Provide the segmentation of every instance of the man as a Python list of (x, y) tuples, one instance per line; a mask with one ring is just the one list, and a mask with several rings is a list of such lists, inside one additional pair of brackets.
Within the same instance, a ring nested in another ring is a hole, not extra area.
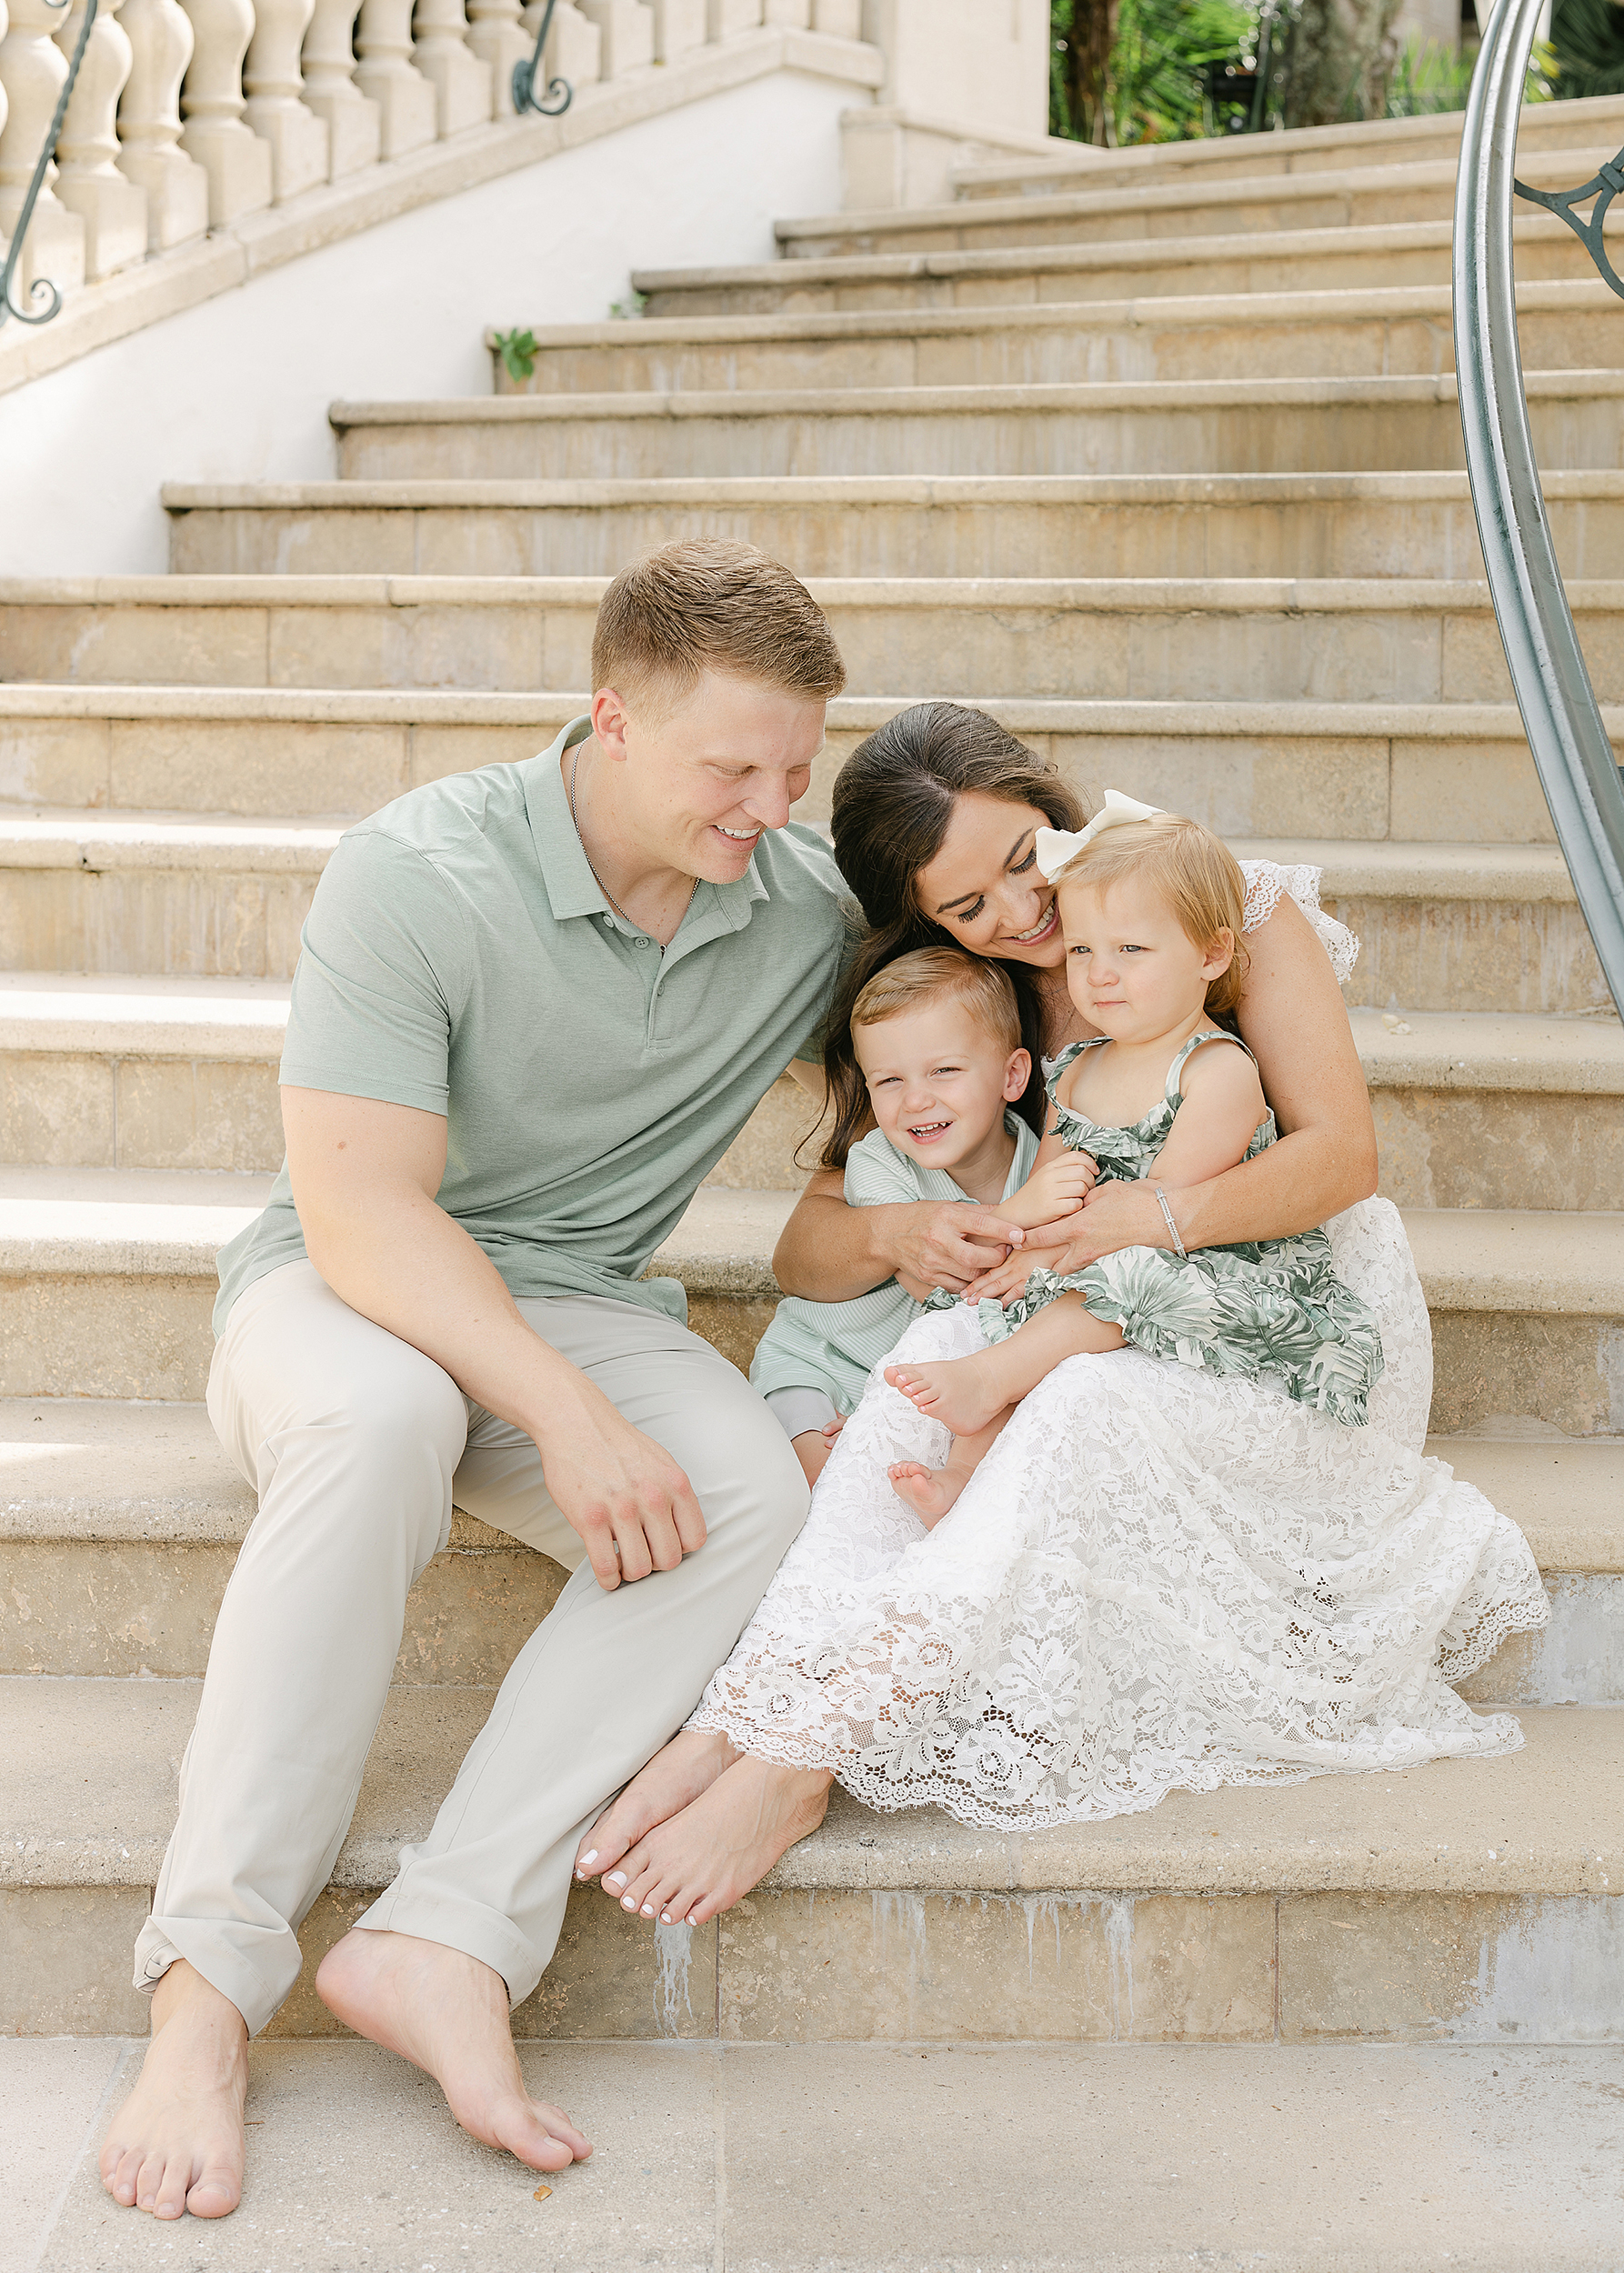
[(465, 2129), (545, 2170), (591, 2152), (566, 2116), (526, 2094), (506, 2018), (551, 1958), (582, 1833), (683, 1720), (743, 1627), (804, 1516), (807, 1492), (788, 1440), (737, 1370), (687, 1329), (681, 1287), (640, 1275), (759, 1098), (792, 1061), (812, 1061), (840, 957), (839, 877), (820, 838), (790, 823), (845, 675), (825, 618), (789, 571), (737, 544), (671, 545), (614, 580), (596, 627), (592, 708), (540, 756), (420, 787), (346, 835), (321, 882), (305, 931), (281, 1071), (287, 1160), (264, 1216), (223, 1252), (209, 1414), (261, 1504), (219, 1616), (174, 1836), (136, 1954), (136, 1985), (153, 1991), (154, 2036), (138, 2085), (111, 2128), (100, 2167), (114, 2198), (167, 2217), (226, 2215), (240, 2198), (246, 2049), (297, 1977), (296, 1928), (332, 1872), (389, 1686), (410, 1585), (446, 1540), (456, 1504), (573, 1568), (556, 1606), (517, 1658), (426, 1841), (403, 1851), (398, 1877), (321, 1966), (317, 1991), (348, 2025), (436, 2074)]

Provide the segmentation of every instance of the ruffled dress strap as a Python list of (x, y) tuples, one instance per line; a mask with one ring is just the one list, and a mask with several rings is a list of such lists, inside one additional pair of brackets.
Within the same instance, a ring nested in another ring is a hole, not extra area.
[(1282, 864), (1268, 860), (1246, 859), (1239, 862), (1245, 885), (1243, 931), (1249, 934), (1261, 927), (1273, 914), (1282, 895), (1292, 898), (1325, 947), (1339, 984), (1350, 978), (1360, 949), (1359, 937), (1321, 908), (1318, 896), (1324, 870), (1312, 863)]

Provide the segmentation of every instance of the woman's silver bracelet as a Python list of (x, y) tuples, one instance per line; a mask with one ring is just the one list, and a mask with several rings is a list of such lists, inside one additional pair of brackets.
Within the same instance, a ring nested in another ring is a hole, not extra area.
[(1163, 1187), (1158, 1183), (1153, 1187), (1175, 1248), (1180, 1259), (1188, 1259), (1187, 1251), (1181, 1238)]

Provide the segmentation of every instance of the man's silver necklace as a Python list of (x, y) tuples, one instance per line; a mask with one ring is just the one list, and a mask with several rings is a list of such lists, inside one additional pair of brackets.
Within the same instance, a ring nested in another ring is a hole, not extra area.
[[(579, 745), (573, 755), (568, 786), (568, 804), (572, 823), (590, 872), (610, 906), (629, 927), (648, 936), (646, 927), (636, 923), (615, 898), (592, 863), (586, 848), (576, 813), (576, 786), (580, 752)], [(688, 903), (685, 906), (684, 917), (697, 892), (698, 877), (692, 880)], [(660, 955), (665, 956), (667, 943), (657, 943)]]

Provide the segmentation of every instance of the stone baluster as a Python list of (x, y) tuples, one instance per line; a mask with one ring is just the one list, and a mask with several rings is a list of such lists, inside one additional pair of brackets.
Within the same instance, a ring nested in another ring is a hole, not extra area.
[(255, 30), (244, 64), (245, 118), (251, 130), (271, 146), (273, 202), (282, 203), (328, 179), (329, 139), (326, 121), (316, 116), (304, 103), (301, 52), (315, 0), (255, 0)]
[[(565, 79), (576, 92), (597, 82), (602, 75), (601, 35), (596, 26), (587, 21), (572, 0), (557, 0), (536, 85), (539, 94), (556, 76)], [(521, 20), (533, 47), (545, 10), (546, 0), (528, 0)]]
[[(90, 282), (145, 257), (148, 229), (145, 192), (117, 170), (116, 114), (120, 96), (133, 68), (131, 43), (115, 15), (124, 0), (101, 0), (57, 142), (57, 196), (84, 224), (85, 275)], [(70, 62), (83, 26), (86, 0), (78, 0), (56, 33), (57, 44)]]
[(433, 141), (436, 135), (436, 91), (414, 65), (411, 30), (413, 0), (362, 0), (356, 42), (359, 63), (355, 76), (363, 95), (379, 107), (382, 157), (392, 160)]
[(577, 0), (583, 15), (598, 27), (601, 37), (601, 76), (606, 79), (616, 78), (652, 61), (654, 53), (654, 19), (652, 8), (641, 0)]
[(811, 26), (811, 0), (764, 0), (763, 20), (766, 25), (806, 30)]
[[(69, 65), (53, 40), (62, 15), (40, 0), (9, 0), (9, 25), (0, 41), (0, 85), (6, 102), (0, 128), (0, 239), (8, 240), (16, 225)], [(84, 225), (78, 215), (65, 208), (53, 194), (55, 165), (47, 169), (12, 285), (13, 301), (27, 309), (31, 285), (36, 278), (47, 279), (63, 293), (84, 281)]]
[(667, 65), (707, 41), (707, 12), (706, 0), (652, 0), (654, 17), (654, 60)]
[(513, 113), (512, 80), (515, 65), (530, 57), (535, 37), (526, 36), (522, 26), (519, 0), (466, 0), (470, 26), (466, 41), (471, 52), (490, 66), (493, 79), (493, 105), (496, 116), (507, 117)]
[(243, 121), (242, 65), (255, 24), (252, 0), (182, 0), (194, 29), (194, 55), (183, 86), (181, 106), (185, 120), (181, 146), (205, 168), (209, 179), (209, 220), (216, 228), (271, 205), (273, 161), (270, 145), (254, 134)]
[(361, 0), (316, 0), (303, 49), (304, 98), (310, 110), (327, 125), (329, 142), (328, 178), (335, 181), (377, 162), (382, 144), (378, 105), (366, 98), (354, 83), (356, 62), (352, 38)]
[(418, 70), (434, 86), (436, 97), (436, 127), (439, 137), (447, 138), (491, 118), (495, 111), (490, 66), (469, 52), (464, 0), (417, 0), (413, 21)]
[(181, 85), (194, 52), (194, 28), (177, 0), (124, 0), (122, 24), (132, 50), (132, 68), (118, 105), (119, 170), (145, 194), (148, 251), (163, 252), (202, 236), (208, 225), (209, 183), (206, 171), (178, 147), (182, 128), (179, 98)]
[(707, 38), (712, 44), (762, 25), (763, 0), (707, 0)]
[(862, 0), (813, 0), (813, 29), (827, 35), (856, 41), (862, 37)]

